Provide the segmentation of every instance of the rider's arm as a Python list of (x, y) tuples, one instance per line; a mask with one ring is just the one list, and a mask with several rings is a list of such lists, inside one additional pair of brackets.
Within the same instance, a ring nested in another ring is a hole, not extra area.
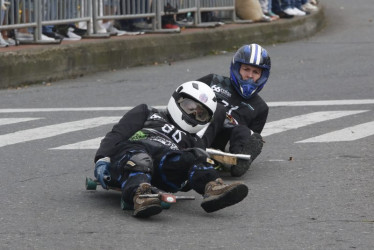
[(143, 128), (145, 122), (149, 114), (150, 110), (146, 104), (142, 104), (135, 107), (126, 113), (117, 124), (113, 126), (112, 130), (108, 133), (106, 135), (102, 140), (99, 148), (96, 153), (95, 158), (95, 163), (99, 159), (105, 157), (111, 156), (115, 153), (116, 147), (119, 143), (128, 140), (134, 133)]
[(268, 115), (269, 109), (266, 103), (263, 104), (261, 108), (260, 108), (256, 117), (251, 122), (248, 126), (253, 132), (260, 134), (262, 131), (265, 125)]

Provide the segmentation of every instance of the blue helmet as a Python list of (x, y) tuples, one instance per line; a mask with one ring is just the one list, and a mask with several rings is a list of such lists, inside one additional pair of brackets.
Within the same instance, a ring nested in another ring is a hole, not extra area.
[[(230, 76), (232, 80), (233, 85), (237, 91), (243, 98), (248, 99), (254, 94), (259, 92), (264, 86), (269, 78), (271, 65), (271, 61), (267, 51), (258, 44), (243, 45), (234, 55), (231, 63), (230, 72)], [(245, 64), (260, 68), (262, 69), (262, 73), (260, 79), (255, 82), (251, 79), (247, 80), (243, 80), (239, 72), (240, 70), (241, 64)]]

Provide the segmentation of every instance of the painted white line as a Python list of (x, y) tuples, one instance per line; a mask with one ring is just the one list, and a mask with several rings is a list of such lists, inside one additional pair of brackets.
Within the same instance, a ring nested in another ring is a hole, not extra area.
[(369, 122), (346, 128), (336, 131), (329, 133), (324, 134), (319, 136), (296, 142), (297, 143), (301, 143), (322, 142), (333, 142), (352, 141), (360, 139), (366, 137), (374, 135), (374, 120), (373, 122)]
[(41, 119), (44, 119), (42, 118), (0, 118), (0, 126), (2, 125), (6, 125), (18, 123), (30, 121)]
[[(295, 106), (323, 106), (346, 105), (357, 105), (370, 104), (374, 104), (374, 99), (364, 99), (360, 100), (331, 100), (309, 101), (273, 102), (268, 102), (269, 107)], [(15, 109), (0, 109), (0, 113), (22, 113), (45, 112), (70, 112), (93, 111), (127, 111), (133, 108), (129, 106), (125, 107), (96, 107), (74, 108), (29, 108), (21, 109), (23, 108)], [(151, 106), (158, 109), (165, 109), (166, 106)]]
[[(0, 109), (0, 113), (28, 113), (47, 112), (72, 112), (93, 111), (128, 111), (135, 107), (131, 107), (127, 106), (129, 107), (93, 107), (73, 108), (40, 108), (12, 109)], [(157, 109), (164, 109), (167, 107), (165, 106), (151, 106)]]
[(264, 130), (261, 134), (263, 136), (267, 136), (298, 128), (325, 121), (340, 118), (346, 116), (352, 115), (369, 111), (370, 110), (358, 110), (354, 111), (329, 111), (317, 112), (301, 115), (266, 123)]
[(93, 139), (79, 142), (77, 143), (60, 146), (60, 147), (52, 148), (49, 150), (73, 150), (80, 149), (78, 150), (87, 149), (98, 149), (101, 141), (103, 138), (104, 137), (100, 137)]
[(47, 138), (71, 132), (73, 132), (96, 127), (108, 124), (117, 122), (121, 117), (115, 116), (117, 117), (99, 117), (81, 120), (42, 127), (19, 131), (12, 133), (0, 135), (0, 147), (25, 142), (41, 139)]
[(350, 105), (357, 105), (370, 104), (374, 104), (374, 99), (363, 99), (361, 100), (330, 100), (310, 101), (303, 101), (283, 102), (270, 102), (267, 104), (271, 107), (292, 106), (329, 106)]

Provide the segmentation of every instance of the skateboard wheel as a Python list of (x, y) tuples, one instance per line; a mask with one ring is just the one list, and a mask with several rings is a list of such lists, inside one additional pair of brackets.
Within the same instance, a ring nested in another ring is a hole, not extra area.
[(161, 201), (161, 207), (164, 209), (169, 209), (171, 207), (171, 203), (166, 203), (168, 202)]
[(93, 180), (90, 178), (86, 177), (86, 190), (96, 190), (97, 186), (97, 183)]

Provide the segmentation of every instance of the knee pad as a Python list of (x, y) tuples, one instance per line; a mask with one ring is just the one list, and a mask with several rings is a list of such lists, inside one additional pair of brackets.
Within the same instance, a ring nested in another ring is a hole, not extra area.
[(142, 153), (137, 153), (131, 156), (124, 166), (124, 170), (132, 172), (140, 172), (153, 174), (153, 161), (150, 155), (146, 153), (140, 152)]

